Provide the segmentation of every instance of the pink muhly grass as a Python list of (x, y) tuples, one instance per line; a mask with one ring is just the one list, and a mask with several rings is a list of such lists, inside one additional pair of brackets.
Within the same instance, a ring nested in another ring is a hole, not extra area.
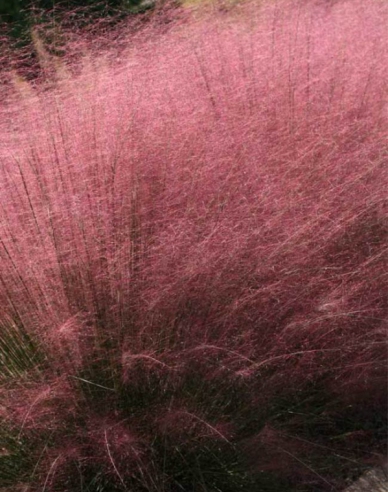
[(94, 35), (68, 32), (67, 54), (55, 62), (48, 53), (45, 68), (32, 82), (3, 71), (0, 79), (7, 81), (0, 110), (0, 306), (0, 414), (5, 424), (0, 431), (0, 487), (10, 490), (75, 491), (318, 491), (341, 490), (348, 475), (359, 473), (385, 452), (387, 356), (386, 350), (387, 184), (387, 119), (386, 86), (387, 51), (384, 45), (387, 5), (381, 1), (282, 1), (242, 4), (228, 12), (217, 10), (197, 16), (178, 10), (161, 11), (141, 28), (121, 25), (122, 33), (97, 27)]

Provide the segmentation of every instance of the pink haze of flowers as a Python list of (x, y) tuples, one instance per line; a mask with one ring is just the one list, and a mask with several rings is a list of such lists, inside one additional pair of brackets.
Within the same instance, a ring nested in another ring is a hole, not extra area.
[(310, 1), (249, 2), (229, 12), (215, 10), (203, 16), (184, 14), (166, 25), (161, 17), (135, 34), (123, 34), (102, 50), (103, 35), (87, 40), (75, 36), (69, 40), (68, 52), (50, 77), (43, 68), (40, 83), (18, 80), (5, 86), (0, 113), (0, 322), (0, 415), (14, 441), (4, 439), (3, 457), (18, 456), (21, 441), (28, 451), (21, 471), (0, 475), (0, 486), (29, 485), (25, 490), (194, 491), (340, 491), (346, 472), (372, 463), (385, 452), (384, 419), (386, 412), (387, 133), (388, 113), (386, 87), (388, 61), (386, 45), (387, 3), (382, 1)]

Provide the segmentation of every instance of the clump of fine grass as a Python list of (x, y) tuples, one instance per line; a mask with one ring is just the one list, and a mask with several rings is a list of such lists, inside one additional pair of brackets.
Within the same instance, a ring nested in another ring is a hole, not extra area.
[(31, 83), (11, 76), (0, 112), (0, 178), (2, 197), (0, 204), (0, 386), (2, 427), (0, 433), (0, 487), (6, 490), (75, 491), (329, 491), (343, 489), (347, 477), (358, 474), (385, 454), (386, 404), (386, 305), (385, 298), (387, 250), (385, 66), (384, 32), (387, 7), (383, 2), (278, 2), (239, 5), (238, 10), (193, 18), (169, 10), (167, 24), (162, 12), (139, 31), (112, 38), (111, 48), (103, 37), (73, 36), (61, 61), (61, 76), (43, 73)]

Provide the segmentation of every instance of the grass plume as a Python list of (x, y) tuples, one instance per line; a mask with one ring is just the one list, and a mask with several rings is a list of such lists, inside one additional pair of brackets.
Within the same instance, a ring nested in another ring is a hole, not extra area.
[(384, 43), (388, 5), (382, 1), (276, 1), (236, 3), (235, 7), (192, 11), (170, 7), (147, 13), (142, 27), (130, 21), (115, 32), (96, 25), (94, 34), (67, 31), (68, 43), (60, 61), (61, 77), (44, 70), (29, 77), (2, 70), (4, 100), (0, 105), (0, 343), (0, 487), (5, 491), (258, 492), (325, 492), (343, 489), (349, 476), (359, 474), (386, 453), (387, 377), (386, 327), (387, 311), (387, 112), (386, 91), (387, 51)]

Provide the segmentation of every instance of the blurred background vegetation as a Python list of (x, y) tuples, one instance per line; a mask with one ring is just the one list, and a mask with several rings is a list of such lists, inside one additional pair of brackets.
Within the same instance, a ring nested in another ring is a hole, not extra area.
[(85, 15), (88, 18), (116, 16), (141, 13), (153, 7), (155, 0), (106, 0), (102, 1), (90, 0), (65, 0), (61, 1), (53, 0), (0, 0), (0, 25), (7, 33), (18, 40), (25, 39), (28, 34), (36, 23), (47, 15), (48, 13), (52, 19), (74, 9), (84, 9)]

